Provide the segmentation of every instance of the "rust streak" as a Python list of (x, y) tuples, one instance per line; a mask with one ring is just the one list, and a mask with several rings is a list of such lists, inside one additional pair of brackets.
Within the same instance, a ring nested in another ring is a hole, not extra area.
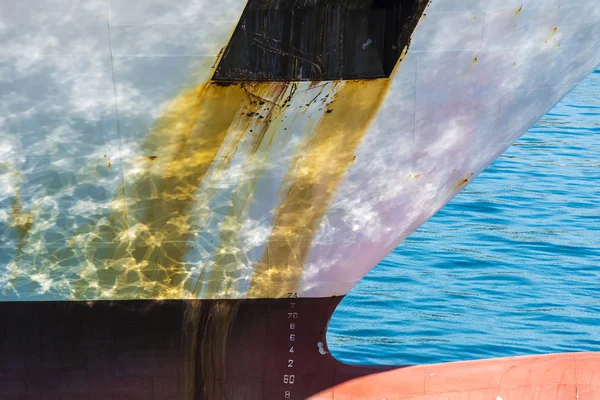
[[(232, 193), (231, 202), (228, 206), (227, 215), (221, 223), (219, 234), (219, 243), (213, 259), (213, 264), (203, 283), (198, 284), (194, 293), (196, 295), (205, 289), (214, 294), (217, 290), (221, 295), (229, 296), (233, 279), (238, 278), (240, 273), (240, 265), (248, 263), (246, 256), (237, 250), (240, 244), (240, 234), (243, 224), (247, 219), (248, 207), (255, 193), (256, 184), (273, 155), (272, 146), (277, 134), (283, 132), (278, 129), (280, 125), (282, 115), (285, 111), (281, 108), (272, 108), (267, 111), (265, 122), (254, 120), (251, 126), (246, 118), (245, 132), (252, 132), (249, 143), (239, 152), (245, 155), (246, 175), (242, 181), (238, 183)], [(288, 93), (296, 90), (296, 84), (290, 84), (270, 82), (268, 83), (254, 84), (252, 91), (271, 102), (280, 102)], [(214, 282), (217, 287), (210, 287)]]
[(470, 180), (474, 174), (472, 172), (468, 177), (460, 181), (456, 187), (458, 189), (460, 189), (464, 187)]
[(164, 114), (157, 122), (143, 147), (147, 151), (158, 156), (137, 182), (133, 190), (134, 203), (130, 207), (130, 214), (138, 224), (137, 234), (134, 238), (129, 252), (139, 269), (133, 274), (126, 270), (120, 277), (125, 288), (133, 284), (142, 288), (144, 296), (161, 297), (172, 296), (172, 291), (182, 291), (186, 275), (186, 269), (182, 259), (189, 249), (186, 245), (192, 233), (190, 210), (196, 199), (195, 192), (217, 154), (232, 123), (238, 114), (245, 96), (243, 90), (238, 86), (225, 87), (212, 84), (208, 84), (188, 90), (174, 100)]
[[(83, 273), (76, 285), (74, 298), (87, 298), (98, 295), (94, 290), (110, 293), (110, 298), (178, 298), (187, 297), (185, 288), (189, 275), (183, 257), (191, 250), (187, 243), (193, 233), (191, 209), (197, 200), (195, 194), (207, 171), (221, 148), (223, 141), (233, 122), (238, 117), (246, 95), (238, 85), (203, 84), (185, 91), (168, 104), (160, 117), (155, 122), (142, 146), (142, 152), (151, 155), (140, 160), (140, 173), (127, 179), (128, 184), (125, 196), (125, 181), (111, 203), (109, 223), (101, 222), (91, 229), (96, 238), (92, 243), (92, 249), (88, 257), (91, 270)], [(98, 280), (98, 289), (90, 288), (89, 280)]]
[(329, 206), (330, 201), (345, 173), (352, 164), (356, 150), (387, 92), (391, 80), (381, 79), (366, 81), (349, 81), (336, 83), (337, 91), (334, 96), (336, 101), (336, 113), (324, 113), (314, 133), (308, 138), (300, 151), (295, 163), (290, 166), (286, 178), (284, 197), (277, 209), (273, 229), (262, 260), (255, 269), (247, 297), (281, 297), (287, 293), (296, 291), (314, 234)]
[(32, 213), (24, 211), (24, 209), (18, 190), (17, 190), (14, 197), (9, 215), (11, 220), (10, 225), (17, 233), (18, 239), (18, 243), (16, 251), (17, 257), (21, 254), (23, 249), (28, 241), (29, 233), (33, 224)]

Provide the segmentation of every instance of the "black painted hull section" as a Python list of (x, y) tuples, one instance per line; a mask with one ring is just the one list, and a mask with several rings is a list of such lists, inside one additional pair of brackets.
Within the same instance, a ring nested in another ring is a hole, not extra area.
[(341, 297), (321, 299), (154, 301), (0, 303), (1, 335), (2, 347), (0, 361), (0, 397), (5, 400), (44, 399), (152, 399), (169, 400), (192, 399), (284, 399), (303, 399), (348, 379), (382, 370), (374, 368), (355, 368), (338, 363), (327, 351), (325, 336), (326, 325)]
[(213, 80), (273, 81), (373, 79), (389, 77), (402, 53), (409, 44), (410, 38), (427, 4), (425, 0), (287, 0), (279, 1), (250, 0), (215, 72)]

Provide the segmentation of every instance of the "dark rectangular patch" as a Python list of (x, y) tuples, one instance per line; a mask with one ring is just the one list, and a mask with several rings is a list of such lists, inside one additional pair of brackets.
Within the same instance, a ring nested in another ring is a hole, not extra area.
[(367, 79), (389, 77), (404, 47), (408, 45), (410, 37), (425, 7), (426, 1), (420, 0), (250, 0), (216, 70), (213, 80), (275, 81)]

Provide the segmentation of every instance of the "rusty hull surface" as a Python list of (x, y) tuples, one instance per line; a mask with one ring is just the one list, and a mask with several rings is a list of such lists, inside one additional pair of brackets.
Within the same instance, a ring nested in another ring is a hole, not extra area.
[(148, 399), (167, 400), (194, 399), (262, 400), (279, 399), (421, 399), (489, 399), (493, 400), (530, 399), (598, 399), (600, 395), (600, 354), (588, 353), (534, 356), (406, 367), (369, 367), (345, 365), (333, 358), (327, 349), (325, 334), (329, 318), (342, 297), (315, 299), (198, 300), (194, 301), (43, 302), (0, 303), (1, 331), (0, 384), (2, 400), (75, 399)]

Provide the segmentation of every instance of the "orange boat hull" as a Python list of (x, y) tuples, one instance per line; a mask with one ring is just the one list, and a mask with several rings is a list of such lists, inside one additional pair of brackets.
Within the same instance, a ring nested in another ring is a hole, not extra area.
[(361, 400), (374, 399), (397, 400), (403, 399), (420, 400), (478, 400), (489, 399), (493, 400), (566, 399), (592, 400), (600, 399), (600, 353), (572, 353), (506, 358), (405, 367), (360, 377), (340, 383), (325, 391), (309, 397), (314, 400), (331, 400), (346, 399)]

